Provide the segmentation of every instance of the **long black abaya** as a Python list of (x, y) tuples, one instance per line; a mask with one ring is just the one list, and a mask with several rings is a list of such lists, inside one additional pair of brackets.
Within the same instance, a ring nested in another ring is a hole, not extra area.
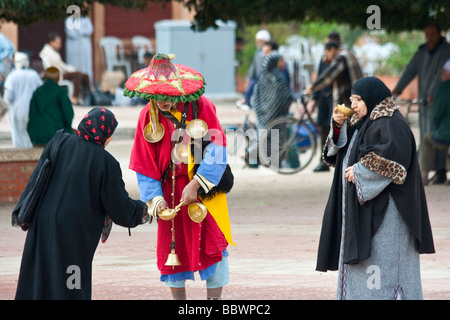
[[(16, 295), (16, 299), (91, 299), (92, 260), (101, 236), (107, 214), (117, 224), (126, 227), (134, 227), (144, 222), (148, 217), (146, 203), (130, 199), (125, 188), (119, 163), (106, 151), (101, 143), (96, 143), (77, 135), (70, 135), (61, 145), (58, 159), (53, 163), (51, 180), (30, 223), (24, 248)], [(51, 140), (44, 151), (41, 159), (45, 159), (52, 145), (56, 141)], [(36, 171), (43, 164), (39, 161)], [(34, 183), (31, 177), (29, 184)], [(27, 187), (22, 198), (26, 195)]]

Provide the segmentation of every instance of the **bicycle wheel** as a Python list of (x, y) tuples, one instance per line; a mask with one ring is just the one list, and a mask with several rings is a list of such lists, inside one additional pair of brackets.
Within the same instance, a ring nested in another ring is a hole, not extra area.
[(313, 126), (308, 121), (302, 121), (300, 124), (298, 119), (291, 117), (283, 117), (275, 120), (269, 124), (267, 130), (261, 130), (259, 138), (259, 158), (261, 163), (282, 174), (291, 174), (299, 172), (309, 165), (316, 152), (317, 146), (317, 141), (316, 136), (312, 130)]

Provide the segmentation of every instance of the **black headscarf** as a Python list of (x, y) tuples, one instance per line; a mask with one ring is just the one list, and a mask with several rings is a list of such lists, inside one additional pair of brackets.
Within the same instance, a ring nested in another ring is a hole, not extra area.
[(108, 138), (112, 136), (118, 124), (118, 123), (113, 113), (109, 110), (105, 108), (101, 107), (96, 107), (89, 111), (81, 121), (78, 127), (78, 135), (86, 140), (94, 142), (102, 145), (103, 146)]
[(359, 95), (365, 103), (367, 108), (367, 113), (359, 122), (357, 126), (358, 130), (360, 128), (367, 118), (369, 118), (370, 114), (377, 105), (384, 100), (392, 95), (388, 87), (379, 79), (375, 77), (368, 77), (357, 80), (352, 86), (351, 93), (354, 94)]
[(365, 103), (367, 107), (367, 114), (369, 115), (377, 105), (385, 99), (391, 96), (391, 92), (387, 86), (379, 79), (375, 77), (367, 77), (358, 80), (354, 83), (352, 87), (351, 92), (353, 94), (359, 95)]

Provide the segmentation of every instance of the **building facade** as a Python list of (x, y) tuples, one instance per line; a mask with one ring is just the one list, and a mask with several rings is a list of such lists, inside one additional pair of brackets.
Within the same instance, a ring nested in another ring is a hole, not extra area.
[[(99, 40), (105, 36), (114, 36), (120, 38), (123, 42), (127, 58), (131, 60), (137, 58), (131, 42), (132, 37), (138, 35), (148, 38), (152, 42), (154, 50), (156, 48), (154, 23), (158, 21), (168, 19), (180, 19), (192, 21), (194, 16), (181, 4), (173, 0), (172, 2), (164, 4), (149, 2), (146, 11), (132, 10), (128, 10), (94, 2), (89, 16), (93, 24), (94, 30), (91, 38), (92, 42), (93, 55), (94, 83), (98, 83), (105, 68), (105, 64), (102, 51), (99, 46)], [(63, 47), (60, 53), (65, 60), (65, 43), (64, 20), (55, 22), (40, 22), (30, 27), (19, 26), (13, 23), (2, 23), (1, 27), (1, 31), (13, 43), (17, 50), (26, 52), (30, 55), (32, 62), (32, 67), (38, 70), (42, 68), (39, 53), (43, 46), (47, 41), (49, 32), (55, 32), (61, 35), (63, 39)]]

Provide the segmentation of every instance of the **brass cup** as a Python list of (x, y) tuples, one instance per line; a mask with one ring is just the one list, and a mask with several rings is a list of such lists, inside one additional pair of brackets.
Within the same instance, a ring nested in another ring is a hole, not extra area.
[(206, 134), (208, 130), (208, 126), (207, 126), (206, 122), (200, 119), (194, 119), (189, 122), (186, 127), (186, 132), (189, 136), (190, 137), (194, 139), (198, 139), (203, 138)]
[(148, 123), (145, 127), (143, 131), (143, 135), (146, 141), (147, 141), (151, 143), (155, 143), (159, 141), (163, 138), (165, 131), (164, 127), (161, 123), (157, 123), (155, 131), (152, 130), (152, 124)]
[(207, 214), (207, 209), (205, 205), (199, 202), (195, 203), (191, 203), (188, 207), (188, 213), (190, 218), (195, 222), (199, 223), (203, 221)]
[(158, 213), (159, 218), (163, 219), (161, 220), (169, 221), (173, 219), (175, 219), (174, 218), (181, 207), (183, 202), (181, 202), (173, 209), (166, 209)]
[(337, 108), (340, 113), (349, 117), (353, 115), (355, 112), (352, 108), (348, 107), (347, 107), (343, 104), (339, 104), (338, 103)]
[(169, 221), (173, 219), (176, 215), (176, 211), (175, 213), (173, 209), (166, 209), (157, 214), (162, 220)]

